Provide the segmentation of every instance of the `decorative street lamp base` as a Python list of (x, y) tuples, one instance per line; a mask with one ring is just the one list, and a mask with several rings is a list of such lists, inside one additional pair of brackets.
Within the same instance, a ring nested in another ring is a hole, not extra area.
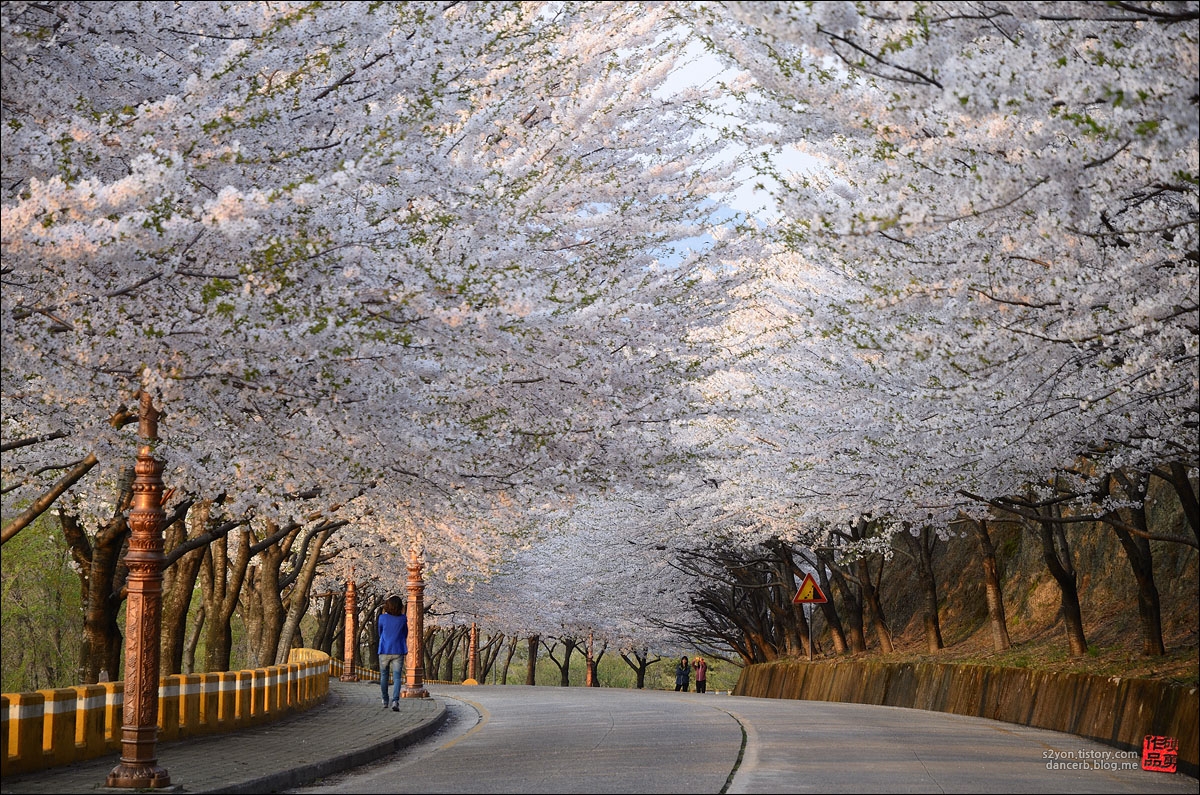
[(401, 698), (428, 698), (430, 694), (423, 686), (417, 687), (413, 687), (405, 686), (401, 693)]
[(151, 764), (128, 764), (123, 762), (115, 767), (108, 775), (106, 781), (106, 787), (126, 789), (157, 789), (170, 787), (170, 777), (167, 769)]

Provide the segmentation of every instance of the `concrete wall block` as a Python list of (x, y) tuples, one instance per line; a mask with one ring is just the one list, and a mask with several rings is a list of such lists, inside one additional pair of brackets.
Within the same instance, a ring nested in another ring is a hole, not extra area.
[(180, 675), (180, 716), (179, 731), (181, 737), (193, 737), (205, 733), (201, 719), (202, 707), (201, 703), (202, 699), (201, 678), (199, 674)]
[(44, 695), (43, 752), (49, 764), (55, 765), (68, 763), (76, 757), (76, 718), (77, 694), (74, 688), (57, 688), (37, 691)]
[(105, 738), (106, 752), (110, 753), (121, 750), (124, 703), (124, 681), (100, 683), (105, 691)]
[(75, 687), (77, 708), (75, 746), (88, 757), (99, 756), (107, 752), (107, 733), (106, 729), (107, 707), (107, 691), (103, 685), (84, 685)]
[(0, 695), (0, 739), (4, 743), (0, 749), (0, 760), (3, 760), (6, 770), (9, 757), (9, 699), (7, 695)]
[(236, 711), (236, 728), (252, 725), (261, 718), (263, 689), (260, 685), (260, 681), (263, 677), (263, 673), (260, 668), (257, 675), (253, 670), (236, 671), (237, 682), (236, 695), (237, 706)]
[(8, 702), (8, 731), (6, 735), (6, 752), (3, 758), (3, 775), (10, 775), (44, 768), (45, 764), (43, 757), (43, 741), (45, 713), (45, 695), (40, 692), (5, 694)]
[(217, 673), (206, 673), (198, 675), (200, 692), (199, 701), (200, 715), (199, 713), (197, 734), (210, 734), (218, 732), (220, 728), (221, 710), (221, 676)]
[(175, 675), (160, 678), (158, 700), (158, 741), (171, 741), (180, 738), (180, 704), (182, 681), (182, 677)]
[(218, 724), (221, 731), (231, 730), (239, 726), (238, 719), (238, 696), (239, 680), (236, 672), (227, 671), (214, 674), (219, 680), (218, 715)]
[(269, 695), (270, 673), (266, 667), (252, 670), (252, 679), (253, 683), (251, 704), (252, 708), (252, 724), (260, 724), (269, 720), (271, 701)]

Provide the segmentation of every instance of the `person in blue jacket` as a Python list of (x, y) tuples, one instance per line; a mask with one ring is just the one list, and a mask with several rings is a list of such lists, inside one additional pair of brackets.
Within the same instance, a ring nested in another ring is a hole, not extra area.
[[(387, 707), (390, 702), (392, 711), (399, 711), (399, 702), (407, 644), (408, 627), (406, 617), (403, 612), (403, 603), (399, 596), (393, 595), (385, 600), (382, 611), (378, 618), (378, 653), (383, 707)], [(393, 685), (392, 697), (389, 703), (388, 692), (389, 670), (391, 674)]]

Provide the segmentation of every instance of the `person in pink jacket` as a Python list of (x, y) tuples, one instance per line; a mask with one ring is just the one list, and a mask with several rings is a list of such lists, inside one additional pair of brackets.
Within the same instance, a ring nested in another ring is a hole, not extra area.
[(706, 693), (706, 686), (707, 664), (703, 657), (697, 656), (694, 661), (693, 666), (695, 675), (696, 693)]

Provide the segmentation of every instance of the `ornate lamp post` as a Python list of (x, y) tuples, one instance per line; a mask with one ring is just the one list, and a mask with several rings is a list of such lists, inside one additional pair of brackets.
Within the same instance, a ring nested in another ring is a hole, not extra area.
[(133, 485), (133, 506), (128, 518), (131, 534), (124, 560), (129, 571), (126, 611), (126, 667), (123, 708), (122, 751), (120, 762), (107, 776), (106, 786), (117, 788), (162, 788), (171, 785), (168, 770), (157, 765), (158, 700), (163, 568), (164, 563), (162, 525), (165, 515), (162, 506), (163, 483), (162, 476), (163, 463), (152, 456), (152, 443), (158, 440), (157, 425), (160, 412), (155, 409), (150, 394), (143, 390), (140, 395), (139, 434), (142, 440), (135, 467), (136, 476)]
[(429, 694), (424, 685), (423, 644), (423, 593), (422, 564), (415, 548), (411, 551), (407, 569), (407, 591), (408, 651), (406, 659), (406, 681), (401, 693), (402, 698), (428, 698)]
[(478, 642), (478, 627), (476, 622), (472, 622), (469, 638), (468, 663), (468, 678), (478, 684), (478, 669), (479, 665)]
[(359, 681), (354, 665), (355, 654), (357, 643), (357, 602), (356, 585), (353, 579), (353, 569), (351, 569), (351, 579), (347, 581), (345, 600), (343, 665), (343, 673), (340, 678), (341, 681)]
[(594, 631), (589, 631), (586, 654), (585, 687), (592, 687), (596, 686), (595, 677), (595, 664), (593, 654)]

